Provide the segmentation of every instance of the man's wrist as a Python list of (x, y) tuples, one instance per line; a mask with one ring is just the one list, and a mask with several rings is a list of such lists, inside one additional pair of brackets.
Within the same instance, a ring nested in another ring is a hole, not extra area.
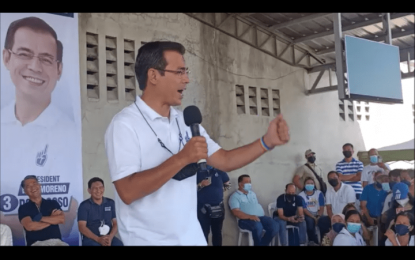
[(261, 137), (261, 140), (260, 140), (262, 144), (263, 144), (265, 149), (268, 151), (272, 150), (275, 146), (273, 146), (271, 145), (269, 139), (268, 141), (267, 135), (263, 135), (265, 136)]

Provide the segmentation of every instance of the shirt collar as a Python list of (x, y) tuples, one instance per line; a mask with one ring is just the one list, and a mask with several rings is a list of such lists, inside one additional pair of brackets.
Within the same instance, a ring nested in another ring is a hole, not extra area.
[(247, 194), (246, 194), (242, 192), (238, 189), (238, 190), (235, 191), (241, 195), (248, 195), (252, 192), (250, 191), (249, 190)]
[[(107, 200), (104, 196), (102, 199), (102, 201), (101, 205), (102, 205), (107, 202)], [(92, 204), (99, 205), (93, 201), (92, 197), (90, 197), (89, 200), (91, 204)]]
[[(356, 160), (353, 156), (352, 159), (350, 162), (355, 162)], [(344, 157), (342, 161), (342, 162), (346, 162)]]
[[(58, 110), (59, 109), (50, 103), (46, 109), (33, 121), (27, 124), (28, 125), (36, 125), (46, 127), (50, 127), (56, 124), (60, 117)], [(21, 125), (20, 121), (16, 118), (15, 111), (15, 102), (12, 102), (3, 109), (1, 115), (1, 122), (4, 123), (17, 123)]]
[[(153, 109), (149, 106), (148, 106), (137, 94), (135, 103), (144, 115), (152, 121), (153, 121), (158, 118), (164, 118)], [(178, 117), (179, 114), (178, 113), (173, 107), (170, 107), (170, 119), (174, 119)]]

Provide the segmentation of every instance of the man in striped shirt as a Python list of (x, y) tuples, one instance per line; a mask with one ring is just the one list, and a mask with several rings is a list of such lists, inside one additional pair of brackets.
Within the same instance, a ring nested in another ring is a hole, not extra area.
[(359, 200), (363, 190), (361, 183), (361, 174), (364, 166), (362, 162), (352, 157), (354, 152), (352, 143), (347, 143), (343, 145), (343, 154), (345, 157), (344, 159), (336, 164), (336, 172), (340, 173), (339, 179), (345, 183), (352, 186), (355, 191), (356, 195), (356, 205), (358, 210), (360, 210), (360, 205)]

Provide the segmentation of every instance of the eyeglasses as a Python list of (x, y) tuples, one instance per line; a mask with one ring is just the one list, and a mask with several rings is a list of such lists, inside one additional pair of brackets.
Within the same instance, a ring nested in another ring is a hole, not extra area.
[(39, 55), (37, 56), (32, 54), (32, 53), (25, 51), (20, 51), (16, 53), (8, 49), (9, 52), (15, 55), (16, 55), (16, 57), (22, 60), (28, 61), (34, 59), (32, 58), (37, 57), (41, 63), (42, 64), (46, 66), (52, 66), (55, 62), (59, 62), (59, 60), (55, 60), (54, 57), (52, 57), (45, 55)]
[(156, 70), (163, 71), (174, 73), (179, 76), (183, 77), (186, 74), (188, 77), (190, 73), (190, 70), (187, 68), (183, 69), (180, 69), (176, 71), (170, 70), (166, 70), (158, 69)]

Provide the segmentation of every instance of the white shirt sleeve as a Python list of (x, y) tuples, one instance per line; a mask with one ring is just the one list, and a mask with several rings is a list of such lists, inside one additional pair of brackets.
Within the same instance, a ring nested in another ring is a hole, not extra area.
[(0, 224), (0, 246), (13, 246), (12, 235), (10, 227), (6, 225), (2, 224)]
[(361, 180), (362, 182), (364, 181), (369, 182), (368, 169), (370, 167), (366, 167), (366, 165), (363, 169), (361, 176)]
[(391, 197), (392, 199), (392, 193), (389, 193), (385, 199), (383, 208), (382, 213), (382, 214), (386, 212), (390, 207)]
[(107, 130), (105, 136), (105, 144), (111, 178), (113, 182), (123, 178), (141, 170), (141, 157), (139, 137), (132, 128), (131, 126), (119, 119), (114, 118)]
[(355, 203), (356, 201), (356, 194), (352, 186), (346, 184), (342, 184), (342, 185), (346, 185), (347, 188), (346, 193), (347, 203)]
[(332, 203), (332, 197), (329, 190), (326, 192), (326, 198), (325, 205), (331, 205)]
[(350, 238), (349, 236), (339, 233), (335, 238), (333, 242), (333, 246), (351, 246), (355, 243), (351, 243)]
[(199, 125), (200, 135), (204, 137), (205, 137), (207, 143), (208, 149), (208, 157), (210, 157), (212, 155), (221, 148), (217, 143), (213, 141), (207, 133), (205, 129), (201, 126), (203, 125)]

